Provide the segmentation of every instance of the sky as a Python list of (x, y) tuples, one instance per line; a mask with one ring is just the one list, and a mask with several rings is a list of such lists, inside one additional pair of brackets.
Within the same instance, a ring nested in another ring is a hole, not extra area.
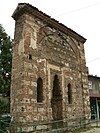
[(86, 64), (89, 69), (89, 74), (96, 75), (100, 77), (100, 40), (99, 42), (100, 34), (100, 0), (2, 0), (2, 2), (0, 4), (0, 22), (8, 35), (11, 36), (12, 40), (14, 37), (14, 32), (15, 22), (12, 17), (11, 17), (19, 2), (20, 3), (27, 3), (31, 4), (48, 15), (62, 23), (66, 26), (70, 28), (87, 39), (87, 40), (84, 45), (85, 49)]

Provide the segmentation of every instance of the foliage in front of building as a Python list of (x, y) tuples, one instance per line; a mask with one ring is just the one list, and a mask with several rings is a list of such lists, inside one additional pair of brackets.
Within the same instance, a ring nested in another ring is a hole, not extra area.
[(3, 99), (0, 99), (0, 115), (5, 114), (3, 113), (8, 113), (9, 112), (10, 104), (7, 100)]
[(7, 111), (9, 107), (9, 103), (6, 103), (4, 99), (2, 98), (6, 97), (10, 97), (10, 92), (11, 76), (11, 72), (12, 56), (12, 41), (11, 39), (7, 34), (1, 24), (0, 26), (0, 93), (1, 97), (0, 104), (0, 114), (4, 112), (8, 112)]

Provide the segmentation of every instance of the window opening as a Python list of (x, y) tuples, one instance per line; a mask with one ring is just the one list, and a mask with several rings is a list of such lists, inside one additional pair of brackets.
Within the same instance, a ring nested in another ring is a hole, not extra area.
[(37, 102), (42, 102), (43, 100), (43, 82), (42, 78), (39, 77), (37, 80)]
[(29, 54), (29, 60), (32, 60), (32, 56), (33, 55)]
[(67, 87), (68, 87), (68, 104), (72, 104), (72, 90), (70, 82)]

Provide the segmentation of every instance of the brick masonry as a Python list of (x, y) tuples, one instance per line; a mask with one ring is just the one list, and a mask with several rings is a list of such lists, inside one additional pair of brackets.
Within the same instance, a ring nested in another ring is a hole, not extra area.
[[(66, 27), (66, 33), (61, 30), (60, 26), (64, 27), (54, 20), (52, 20), (52, 24), (49, 20), (50, 18), (36, 9), (31, 6), (34, 13), (28, 11), (24, 12), (24, 10), (17, 10), (19, 9), (23, 9), (24, 5), (25, 6), (30, 9), (30, 4), (19, 4), (13, 16), (16, 22), (15, 26), (15, 30), (13, 50), (12, 73), (11, 97), (11, 112), (13, 119), (15, 123), (20, 123), (27, 124), (40, 121), (49, 121), (53, 119), (53, 114), (57, 115), (54, 111), (51, 101), (53, 97), (52, 95), (53, 91), (53, 86), (54, 76), (57, 75), (59, 80), (59, 84), (61, 93), (61, 99), (60, 103), (56, 102), (55, 107), (59, 106), (60, 113), (62, 114), (62, 118), (68, 117), (66, 118), (85, 116), (89, 118), (90, 115), (89, 100), (87, 69), (85, 61), (84, 45), (85, 39), (73, 31)], [(37, 80), (40, 76), (43, 81), (43, 103), (37, 103)], [(72, 92), (72, 103), (68, 105), (68, 86), (69, 82), (71, 84)], [(42, 20), (39, 16), (35, 11), (43, 15), (44, 18)], [(55, 23), (59, 24), (59, 28), (55, 27)], [(48, 17), (48, 21), (46, 18), (44, 17)], [(31, 59), (28, 57), (31, 56)], [(31, 128), (28, 129), (31, 130)]]

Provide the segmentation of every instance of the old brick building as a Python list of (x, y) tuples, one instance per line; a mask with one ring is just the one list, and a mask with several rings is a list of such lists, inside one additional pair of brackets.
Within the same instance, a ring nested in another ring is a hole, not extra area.
[(13, 17), (16, 22), (15, 27), (15, 32), (13, 50), (12, 78), (11, 95), (11, 114), (13, 115), (13, 119), (15, 123), (31, 123), (44, 120), (44, 121), (57, 120), (63, 119), (67, 117), (67, 118), (84, 116), (88, 118), (90, 113), (89, 106), (88, 85), (87, 70), (85, 61), (84, 44), (86, 39), (81, 36), (72, 30), (40, 11), (36, 8), (28, 4), (24, 3), (20, 3), (13, 14)]

